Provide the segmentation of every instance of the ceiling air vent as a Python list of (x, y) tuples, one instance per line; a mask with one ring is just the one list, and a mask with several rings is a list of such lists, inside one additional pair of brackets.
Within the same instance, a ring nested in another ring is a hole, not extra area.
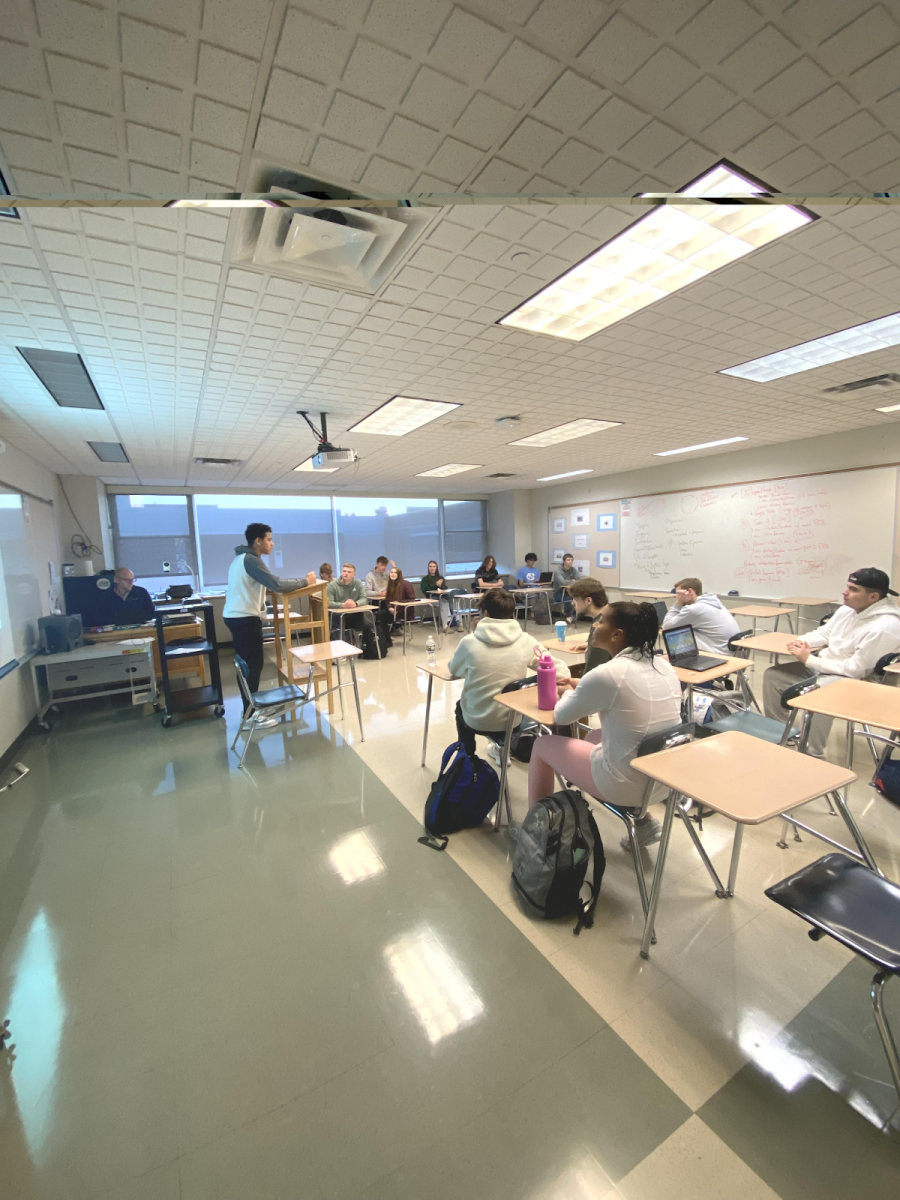
[(231, 467), (241, 465), (241, 460), (237, 460), (225, 458), (205, 457), (195, 457), (193, 460), (196, 464), (208, 466), (214, 466)]
[(84, 409), (103, 409), (103, 405), (80, 355), (74, 352), (48, 350), (39, 348), (17, 347), (19, 353), (57, 404), (61, 407)]
[(123, 445), (117, 442), (108, 442), (88, 441), (88, 445), (99, 459), (104, 462), (128, 462), (130, 461)]
[(881, 388), (893, 388), (900, 384), (900, 374), (894, 373), (887, 373), (881, 375), (870, 377), (825, 389), (823, 394), (843, 394), (874, 387)]
[[(278, 276), (371, 295), (375, 294), (398, 268), (433, 216), (428, 211), (412, 207), (332, 208), (287, 207), (242, 209), (233, 262), (253, 266)], [(257, 165), (248, 190), (290, 200), (305, 196), (313, 200), (363, 199), (364, 195), (279, 166)]]
[(498, 473), (489, 474), (486, 478), (510, 478), (515, 477), (515, 473), (498, 472)]

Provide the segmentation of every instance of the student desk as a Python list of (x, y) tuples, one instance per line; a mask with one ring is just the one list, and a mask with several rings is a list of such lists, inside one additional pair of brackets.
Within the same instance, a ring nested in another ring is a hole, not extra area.
[(439, 601), (430, 599), (416, 599), (414, 600), (401, 600), (391, 603), (390, 607), (394, 610), (394, 617), (396, 621), (396, 612), (399, 608), (404, 610), (404, 618), (401, 623), (403, 627), (403, 655), (406, 655), (406, 627), (408, 623), (405, 618), (405, 610), (409, 608), (421, 608), (430, 613), (432, 625), (438, 642), (438, 646), (442, 645), (440, 623), (438, 619)]
[(837, 606), (837, 602), (832, 599), (804, 596), (795, 596), (779, 599), (778, 604), (794, 606), (799, 610), (797, 623), (799, 632), (800, 621), (809, 621), (814, 624), (818, 624), (814, 618), (804, 617), (803, 608), (830, 607), (833, 611)]
[(583, 644), (589, 642), (590, 632), (590, 627), (583, 638), (575, 636), (565, 642), (561, 642), (558, 638), (552, 638), (540, 639), (539, 644), (551, 653), (564, 653), (572, 655), (581, 656), (585, 653), (583, 650), (575, 650), (573, 646)]
[(421, 762), (420, 766), (424, 767), (425, 763), (432, 697), (433, 685), (435, 677), (448, 683), (459, 678), (452, 675), (447, 668), (446, 663), (434, 664), (417, 664), (417, 670), (421, 671), (427, 675), (428, 679), (425, 715)]
[(495, 701), (508, 709), (509, 714), (501, 756), (500, 798), (498, 800), (494, 822), (494, 831), (499, 830), (501, 819), (501, 805), (505, 799), (508, 824), (511, 820), (511, 809), (507, 783), (508, 767), (512, 735), (517, 714), (534, 720), (546, 727), (554, 726), (553, 709), (538, 708), (536, 678), (535, 685), (525, 687), (515, 691), (499, 694), (493, 697)]
[[(329, 614), (331, 618), (333, 627), (334, 618), (338, 617), (338, 639), (346, 643), (344, 623), (347, 616), (359, 613), (365, 613), (374, 614), (380, 606), (367, 604), (358, 604), (353, 608), (345, 608), (338, 606), (329, 609)], [(373, 614), (370, 619), (375, 637), (375, 641), (378, 658), (382, 657)]]
[(619, 589), (625, 595), (638, 597), (644, 600), (674, 600), (675, 596), (671, 589), (667, 591), (639, 590), (621, 588)]
[[(547, 616), (552, 623), (552, 604), (551, 597), (554, 591), (553, 587), (536, 585), (531, 587), (512, 587), (508, 589), (511, 595), (523, 597), (524, 619), (524, 628), (527, 629), (529, 610), (529, 597), (545, 596), (546, 600)], [(534, 610), (532, 605), (532, 615), (534, 618)]]
[(777, 631), (779, 618), (786, 615), (791, 626), (790, 618), (797, 608), (778, 608), (762, 605), (748, 605), (729, 610), (732, 616), (745, 616), (752, 619), (754, 633), (756, 632), (758, 620), (775, 617), (773, 630)]
[[(342, 640), (333, 640), (327, 642), (317, 643), (301, 648), (292, 648), (290, 652), (295, 659), (308, 668), (307, 697), (301, 704), (323, 697), (337, 691), (340, 698), (342, 720), (344, 716), (343, 688), (353, 687), (360, 731), (360, 740), (364, 741), (362, 717), (355, 666), (355, 658), (361, 654), (361, 650)], [(312, 687), (317, 667), (321, 664), (330, 664), (332, 661), (336, 664), (337, 684), (315, 695), (312, 694)], [(346, 660), (350, 663), (351, 683), (343, 683), (341, 676), (341, 663)]]
[(728, 657), (719, 666), (700, 671), (687, 669), (675, 666), (674, 669), (680, 683), (686, 687), (685, 707), (687, 721), (693, 721), (693, 688), (747, 670), (751, 664), (747, 658)]
[(632, 760), (632, 768), (669, 788), (664, 821), (640, 951), (642, 957), (647, 959), (654, 928), (673, 821), (682, 801), (689, 799), (710, 808), (736, 823), (727, 887), (723, 887), (707, 857), (701, 855), (717, 886), (716, 893), (720, 898), (734, 895), (744, 824), (761, 824), (825, 794), (834, 793), (857, 779), (853, 771), (780, 747), (740, 732), (728, 732)]

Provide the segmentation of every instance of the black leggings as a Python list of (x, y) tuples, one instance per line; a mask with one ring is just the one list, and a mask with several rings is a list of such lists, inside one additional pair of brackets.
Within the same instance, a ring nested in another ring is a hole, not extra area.
[(260, 678), (264, 662), (263, 647), (262, 620), (257, 617), (239, 617), (237, 618), (224, 618), (224, 623), (232, 634), (235, 654), (239, 655), (247, 664), (248, 672), (247, 680), (249, 691), (253, 693), (259, 690)]

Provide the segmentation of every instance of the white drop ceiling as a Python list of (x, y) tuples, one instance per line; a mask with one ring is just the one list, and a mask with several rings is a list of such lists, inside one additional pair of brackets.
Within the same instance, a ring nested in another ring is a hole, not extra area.
[[(534, 485), (538, 477), (589, 467), (599, 474), (653, 465), (659, 449), (744, 434), (751, 446), (896, 420), (874, 411), (878, 394), (822, 395), (825, 387), (900, 369), (900, 350), (888, 349), (763, 385), (719, 375), (721, 369), (900, 309), (900, 206), (810, 202), (819, 220), (577, 345), (498, 326), (497, 320), (642, 214), (630, 205), (538, 205), (512, 204), (437, 208), (408, 258), (373, 297), (289, 280), (231, 260), (238, 217), (219, 211), (122, 207), (21, 209), (21, 221), (0, 219), (0, 436), (59, 473), (83, 473), (121, 484), (458, 493)], [(278, 163), (367, 191), (522, 193), (675, 191), (724, 156), (783, 192), (818, 197), (900, 191), (900, 5), (857, 0), (471, 0), (459, 5), (437, 0), (117, 0), (21, 0), (7, 9), (0, 36), (0, 167), (12, 192), (90, 196), (243, 190), (263, 162)], [(14, 351), (17, 344), (81, 352), (106, 406), (103, 412), (60, 409)], [(401, 439), (344, 432), (397, 394), (453, 402), (462, 407)], [(315, 478), (293, 470), (315, 447), (296, 409), (327, 410), (330, 439), (360, 451), (360, 466)], [(507, 443), (582, 417), (623, 425), (542, 450)], [(122, 441), (131, 464), (99, 463), (87, 441)], [(456, 477), (416, 480), (418, 472), (452, 462), (483, 465)], [(195, 457), (239, 459), (237, 468), (202, 467)], [(515, 430), (494, 423), (510, 413), (522, 416)]]

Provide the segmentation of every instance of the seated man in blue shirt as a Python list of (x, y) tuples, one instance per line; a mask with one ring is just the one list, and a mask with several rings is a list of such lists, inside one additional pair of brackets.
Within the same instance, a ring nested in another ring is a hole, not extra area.
[(537, 585), (540, 580), (540, 572), (537, 567), (537, 556), (533, 551), (525, 555), (525, 566), (519, 569), (517, 573), (517, 580), (520, 587), (532, 587)]
[(135, 575), (127, 568), (121, 567), (116, 569), (113, 578), (113, 586), (107, 593), (113, 624), (122, 625), (137, 624), (154, 620), (155, 610), (153, 602), (148, 591), (135, 583)]

